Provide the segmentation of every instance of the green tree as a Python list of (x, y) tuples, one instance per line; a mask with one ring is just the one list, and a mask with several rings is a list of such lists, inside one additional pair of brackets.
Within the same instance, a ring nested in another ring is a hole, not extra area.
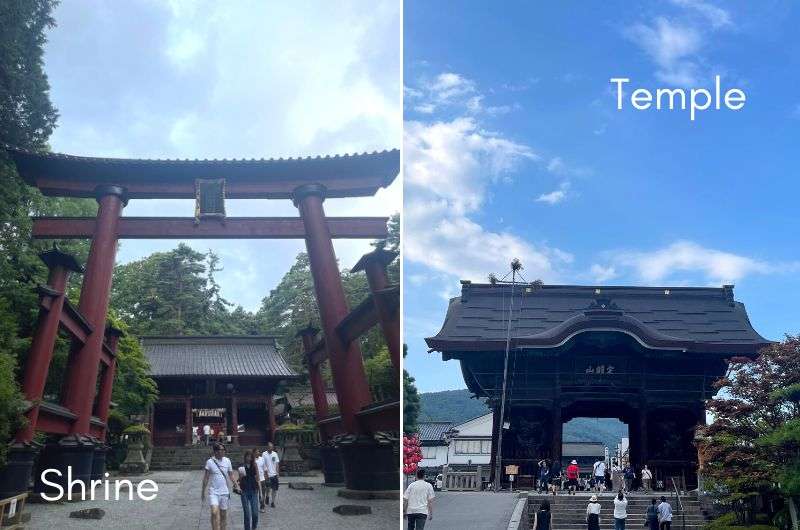
[[(46, 269), (36, 255), (49, 244), (30, 240), (31, 215), (80, 214), (95, 209), (89, 201), (62, 199), (45, 199), (37, 190), (26, 185), (20, 178), (4, 147), (9, 146), (36, 151), (46, 150), (48, 138), (56, 124), (57, 113), (49, 99), (49, 84), (43, 69), (43, 59), (46, 30), (54, 25), (52, 11), (57, 2), (49, 0), (31, 0), (22, 2), (0, 2), (0, 132), (0, 448), (0, 461), (4, 454), (6, 443), (18, 426), (20, 418), (19, 404), (18, 367), (24, 363), (38, 312), (38, 299), (34, 287), (46, 280)], [(84, 242), (61, 242), (62, 249), (84, 259), (88, 245)], [(80, 281), (76, 277), (72, 290)]]
[(135, 335), (199, 335), (228, 333), (231, 320), (228, 308), (230, 304), (221, 297), (213, 274), (218, 270), (218, 258), (211, 252), (204, 253), (196, 251), (181, 242), (177, 248), (166, 252), (158, 252), (139, 260), (117, 266), (114, 275), (111, 305)]
[[(403, 373), (403, 433), (414, 433), (418, 431), (418, 418), (420, 410), (420, 399), (418, 391), (415, 384), (415, 380), (404, 368)], [(407, 345), (403, 344), (403, 357), (407, 356)]]
[(156, 383), (149, 375), (149, 364), (137, 338), (130, 334), (128, 326), (118, 318), (110, 317), (110, 323), (124, 332), (119, 340), (116, 357), (117, 369), (115, 375), (112, 393), (112, 399), (117, 405), (117, 411), (124, 416), (141, 415), (146, 413), (150, 405), (156, 401), (158, 394)]
[(740, 523), (753, 523), (754, 501), (758, 496), (781, 497), (792, 507), (793, 523), (797, 528), (796, 504), (800, 491), (800, 416), (800, 338), (788, 336), (784, 341), (764, 348), (756, 359), (737, 357), (730, 360), (728, 372), (717, 384), (720, 394), (708, 402), (708, 409), (714, 417), (714, 422), (702, 429), (703, 439), (701, 450), (706, 461), (705, 474), (721, 493), (723, 500), (735, 508)]

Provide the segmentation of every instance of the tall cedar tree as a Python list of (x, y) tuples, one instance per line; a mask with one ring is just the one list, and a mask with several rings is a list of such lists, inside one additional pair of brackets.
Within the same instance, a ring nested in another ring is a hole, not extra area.
[[(21, 396), (16, 378), (29, 346), (38, 306), (35, 285), (46, 280), (46, 269), (36, 255), (46, 247), (44, 243), (30, 241), (30, 215), (58, 214), (64, 207), (69, 214), (91, 210), (86, 201), (46, 200), (34, 189), (27, 186), (21, 181), (4, 147), (10, 146), (34, 150), (46, 150), (48, 139), (56, 123), (57, 113), (49, 99), (49, 84), (43, 69), (43, 59), (46, 30), (55, 25), (51, 14), (56, 2), (45, 0), (33, 0), (22, 2), (0, 2), (0, 116), (0, 465), (5, 459), (7, 442), (20, 422)], [(72, 242), (62, 247), (81, 256), (86, 244)]]
[(212, 252), (199, 252), (182, 243), (177, 248), (166, 252), (158, 252), (139, 260), (116, 266), (112, 290), (112, 307), (135, 335), (214, 335), (251, 334), (255, 332), (253, 317), (239, 307), (232, 314), (229, 310), (230, 304), (222, 297), (214, 274), (220, 270), (218, 257)]

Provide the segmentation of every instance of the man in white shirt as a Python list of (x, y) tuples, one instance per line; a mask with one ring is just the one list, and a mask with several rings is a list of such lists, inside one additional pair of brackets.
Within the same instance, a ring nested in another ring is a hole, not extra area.
[[(279, 466), (280, 460), (272, 442), (269, 442), (266, 450), (262, 454), (264, 465), (263, 469), (266, 470), (267, 478), (272, 495), (270, 506), (274, 508), (278, 489), (279, 487)], [(268, 497), (268, 492), (264, 494)]]
[(660, 530), (671, 530), (672, 514), (672, 510), (671, 506), (667, 501), (665, 496), (661, 496), (661, 501), (657, 508)]
[(206, 487), (210, 484), (208, 491), (208, 501), (210, 506), (212, 530), (225, 530), (227, 526), (227, 513), (230, 497), (230, 491), (228, 487), (228, 478), (234, 483), (235, 477), (230, 460), (224, 456), (224, 447), (220, 444), (214, 444), (212, 457), (206, 461), (201, 493), (201, 502), (206, 499)]
[(645, 493), (646, 494), (650, 494), (650, 489), (651, 483), (653, 476), (647, 465), (645, 465), (641, 472), (641, 477)]
[(425, 474), (424, 470), (418, 469), (416, 476), (418, 478), (408, 486), (403, 496), (404, 502), (404, 511), (408, 520), (408, 530), (423, 530), (427, 520), (433, 520), (433, 499), (435, 496), (433, 488), (430, 483), (424, 480)]
[(257, 455), (255, 462), (258, 472), (258, 478), (260, 486), (261, 484), (259, 501), (261, 514), (265, 512), (266, 502), (266, 493), (265, 472), (264, 468), (265, 464), (263, 454), (256, 449), (253, 454)]
[(593, 465), (593, 471), (594, 483), (595, 491), (602, 492), (604, 488), (605, 480), (605, 472), (606, 466), (604, 460), (597, 460)]
[(208, 446), (211, 433), (211, 429), (210, 425), (206, 424), (203, 428), (203, 432), (205, 441), (205, 445)]

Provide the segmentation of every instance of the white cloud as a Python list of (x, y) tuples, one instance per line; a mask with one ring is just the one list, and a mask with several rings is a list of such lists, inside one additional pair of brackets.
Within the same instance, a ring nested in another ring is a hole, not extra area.
[[(648, 252), (638, 251), (622, 251), (608, 254), (611, 264), (606, 269), (625, 269), (631, 272), (639, 281), (650, 284), (662, 282), (702, 281), (717, 285), (736, 282), (750, 275), (760, 274), (784, 273), (800, 270), (800, 263), (773, 263), (720, 250), (704, 247), (692, 241), (682, 240), (673, 243), (663, 248)], [(600, 273), (604, 270), (600, 264), (592, 267), (592, 274)]]
[(590, 268), (590, 274), (595, 282), (600, 283), (604, 283), (618, 276), (614, 266), (604, 266), (597, 264), (593, 264)]
[(729, 12), (708, 2), (700, 0), (671, 0), (673, 4), (688, 9), (693, 10), (709, 21), (714, 29), (733, 25), (733, 21)]
[(499, 182), (513, 169), (526, 160), (538, 160), (538, 156), (528, 147), (479, 128), (473, 118), (463, 117), (447, 122), (424, 123), (415, 121), (406, 122), (405, 131), (405, 225), (404, 256), (410, 262), (421, 264), (436, 272), (465, 279), (485, 281), (489, 272), (504, 272), (513, 256), (521, 259), (529, 277), (552, 280), (558, 276), (557, 269), (572, 259), (568, 253), (542, 245), (535, 246), (512, 233), (487, 229), (468, 217), (481, 208), (492, 184)]
[(695, 84), (699, 68), (693, 56), (701, 49), (703, 41), (700, 32), (692, 27), (670, 20), (664, 17), (658, 17), (652, 25), (638, 23), (629, 28), (626, 32), (626, 36), (640, 47), (657, 65), (656, 77), (663, 82), (671, 85), (684, 86)]
[(541, 202), (549, 204), (554, 205), (563, 201), (568, 197), (568, 191), (570, 187), (570, 181), (563, 181), (560, 186), (559, 189), (546, 193), (539, 195), (535, 202)]
[[(370, 151), (399, 147), (402, 140), (399, 32), (399, 3), (390, 1), (370, 3), (370, 10), (357, 2), (264, 3), (251, 0), (232, 3), (201, 3), (191, 0), (171, 0), (167, 2), (122, 2), (99, 0), (89, 3), (61, 2), (55, 15), (59, 23), (49, 34), (45, 57), (52, 98), (60, 111), (59, 126), (50, 140), (55, 151), (96, 156), (156, 158), (225, 158), (298, 156)], [(219, 275), (224, 297), (253, 310), (291, 265), (297, 253), (305, 249), (303, 241), (192, 241), (193, 248), (220, 252), (225, 270)], [(389, 215), (401, 209), (400, 179), (374, 197), (325, 201), (328, 215)], [(228, 201), (230, 216), (298, 215), (290, 201)], [(194, 215), (191, 201), (131, 201), (124, 215)], [(138, 259), (158, 250), (174, 248), (176, 241), (124, 240), (118, 257), (121, 262)], [(367, 240), (333, 242), (342, 267), (350, 266), (370, 248)], [(259, 289), (252, 289), (253, 277), (259, 278)]]
[(473, 117), (461, 117), (448, 122), (423, 123), (416, 121), (406, 122), (404, 135), (405, 163), (405, 186), (431, 191), (428, 200), (440, 199), (446, 201), (456, 214), (462, 215), (479, 209), (485, 197), (487, 186), (508, 172), (524, 160), (535, 160), (539, 158), (529, 147), (480, 130)]
[(684, 87), (697, 84), (699, 77), (708, 75), (703, 52), (715, 32), (733, 27), (733, 20), (729, 12), (704, 0), (671, 0), (672, 4), (681, 8), (677, 16), (673, 17), (659, 16), (649, 23), (639, 22), (625, 29), (624, 34), (627, 38), (639, 46), (653, 61), (657, 67), (655, 75), (658, 80), (669, 85)]
[(431, 79), (424, 79), (420, 82), (419, 87), (409, 87), (405, 89), (405, 96), (408, 101), (409, 107), (422, 114), (430, 114), (445, 108), (454, 109), (459, 113), (466, 113), (472, 115), (485, 114), (491, 116), (496, 116), (509, 113), (514, 109), (515, 105), (489, 105), (485, 104), (486, 96), (477, 89), (476, 83), (460, 74), (452, 72), (444, 72)]

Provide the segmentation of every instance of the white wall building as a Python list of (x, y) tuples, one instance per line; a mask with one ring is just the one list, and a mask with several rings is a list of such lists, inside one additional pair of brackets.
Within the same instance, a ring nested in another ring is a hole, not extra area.
[(423, 459), (419, 464), (423, 467), (439, 467), (445, 465), (489, 465), (491, 460), (493, 413), (489, 413), (457, 424), (447, 422), (419, 422)]

